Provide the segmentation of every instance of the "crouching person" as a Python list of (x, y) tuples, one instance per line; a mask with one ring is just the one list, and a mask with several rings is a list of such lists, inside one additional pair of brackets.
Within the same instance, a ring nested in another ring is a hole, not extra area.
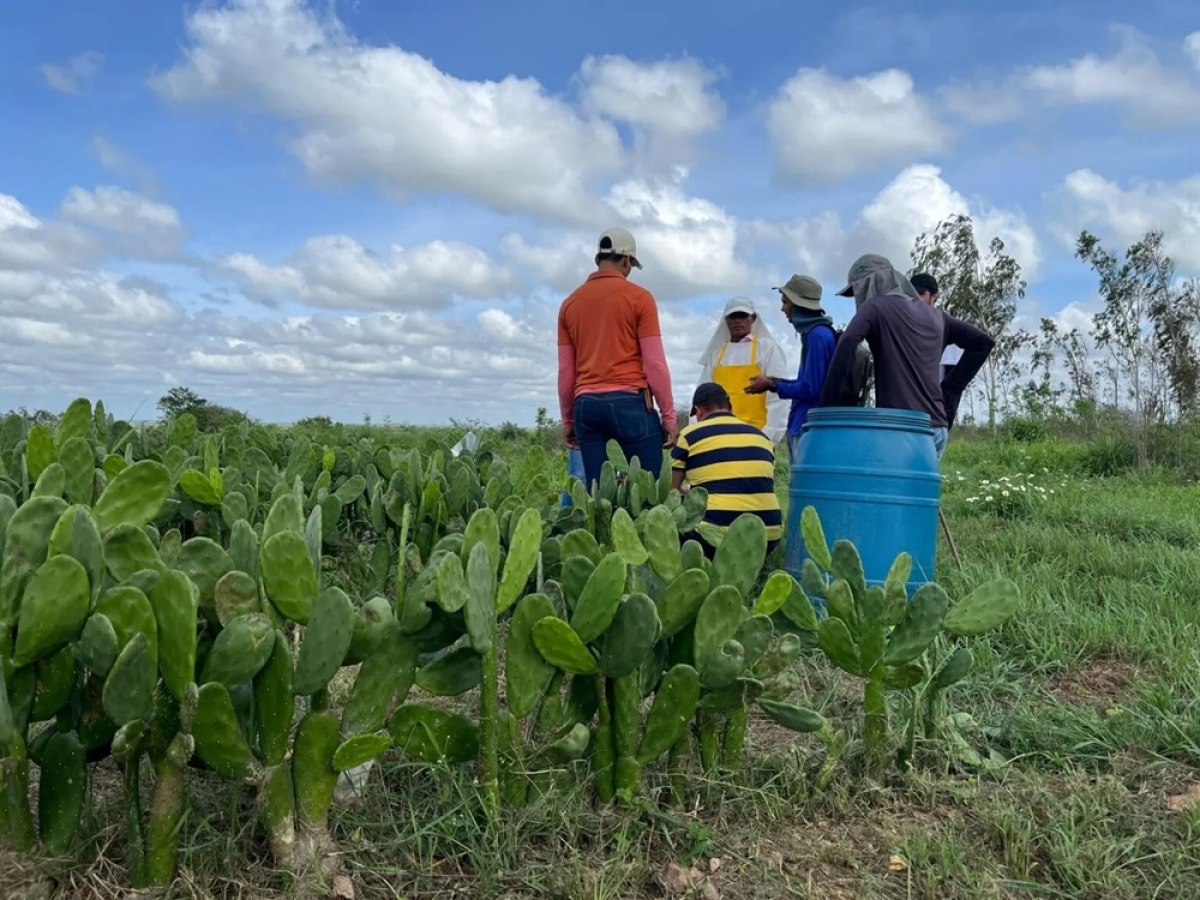
[[(760, 517), (766, 527), (769, 551), (779, 543), (783, 533), (782, 513), (775, 491), (775, 457), (772, 443), (761, 430), (735, 417), (732, 412), (731, 398), (722, 386), (709, 382), (698, 386), (693, 397), (691, 415), (696, 421), (684, 428), (671, 452), (672, 486), (681, 490), (702, 486), (709, 493), (704, 522), (723, 533), (741, 514), (750, 513)], [(698, 533), (689, 533), (683, 539), (697, 539), (710, 559), (716, 550)]]

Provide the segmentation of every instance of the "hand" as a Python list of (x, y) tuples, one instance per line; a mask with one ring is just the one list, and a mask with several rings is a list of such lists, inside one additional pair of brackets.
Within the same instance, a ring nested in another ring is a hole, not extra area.
[(669, 425), (663, 421), (664, 439), (663, 448), (671, 448), (676, 444), (679, 433), (678, 425), (673, 423)]
[(745, 389), (745, 393), (750, 394), (761, 394), (775, 389), (774, 380), (764, 376), (756, 376), (750, 381)]
[(562, 428), (563, 438), (569, 449), (579, 449), (579, 444), (575, 432), (573, 424), (569, 423), (563, 423)]
[(953, 428), (961, 400), (961, 394), (947, 393), (943, 388), (943, 400), (944, 410), (947, 421), (947, 431)]

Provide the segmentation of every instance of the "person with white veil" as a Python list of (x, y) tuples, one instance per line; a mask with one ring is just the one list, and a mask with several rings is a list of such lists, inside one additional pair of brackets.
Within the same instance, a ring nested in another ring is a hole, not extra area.
[(787, 432), (788, 402), (777, 395), (749, 394), (744, 390), (756, 377), (786, 378), (788, 373), (786, 353), (758, 315), (753, 301), (745, 297), (735, 297), (728, 301), (706, 349), (698, 361), (702, 367), (699, 383), (717, 383), (726, 390), (732, 402), (732, 411), (735, 417), (762, 430), (773, 444), (778, 443)]

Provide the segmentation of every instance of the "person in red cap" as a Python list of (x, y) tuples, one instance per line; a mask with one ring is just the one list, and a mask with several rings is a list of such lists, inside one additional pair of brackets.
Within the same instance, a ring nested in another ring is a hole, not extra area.
[(652, 293), (628, 280), (633, 268), (641, 268), (633, 235), (623, 228), (610, 228), (600, 236), (595, 257), (596, 269), (561, 305), (558, 318), (558, 388), (563, 431), (568, 447), (581, 450), (586, 488), (599, 478), (609, 440), (615, 440), (628, 459), (638, 457), (641, 467), (659, 475), (663, 462), (663, 449), (674, 444), (677, 431), (671, 379), (663, 348), (657, 308)]

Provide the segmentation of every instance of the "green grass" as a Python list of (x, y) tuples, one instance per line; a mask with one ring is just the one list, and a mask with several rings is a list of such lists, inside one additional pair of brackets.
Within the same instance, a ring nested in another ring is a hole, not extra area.
[[(826, 792), (811, 787), (823, 753), (816, 742), (754, 719), (745, 769), (711, 784), (693, 777), (688, 806), (673, 810), (648, 801), (632, 811), (597, 810), (575, 788), (556, 792), (488, 827), (480, 816), (470, 767), (440, 771), (387, 756), (361, 801), (334, 812), (335, 827), (358, 898), (563, 898), (630, 900), (665, 896), (658, 879), (672, 863), (701, 870), (723, 898), (1072, 898), (1078, 900), (1145, 900), (1200, 896), (1199, 812), (1170, 810), (1167, 800), (1200, 780), (1200, 488), (1159, 479), (1089, 477), (1088, 448), (1054, 439), (1024, 444), (953, 440), (945, 460), (945, 510), (964, 563), (961, 572), (942, 543), (938, 579), (954, 597), (987, 578), (1006, 576), (1018, 582), (1024, 598), (1022, 612), (995, 634), (973, 640), (977, 670), (947, 695), (951, 710), (969, 713), (978, 727), (963, 734), (971, 749), (993, 762), (980, 770), (967, 766), (943, 743), (919, 744), (915, 769), (874, 786), (862, 781), (856, 726), (862, 703), (856, 686), (814, 656), (801, 658), (799, 697), (853, 732), (844, 765)], [(251, 794), (213, 780), (186, 820), (181, 877), (171, 897), (286, 897), (287, 888), (254, 832)], [(94, 811), (96, 838), (78, 864), (58, 871), (72, 900), (121, 896), (120, 793), (113, 789), (108, 805)], [(1028, 474), (1048, 491), (1044, 499), (1022, 498), (981, 510), (979, 482)], [(508, 435), (497, 449), (514, 462), (527, 456), (532, 438)], [(552, 450), (534, 460), (558, 477), (566, 463)], [(904, 698), (893, 695), (893, 731), (903, 728)], [(18, 884), (14, 862), (0, 883)]]

